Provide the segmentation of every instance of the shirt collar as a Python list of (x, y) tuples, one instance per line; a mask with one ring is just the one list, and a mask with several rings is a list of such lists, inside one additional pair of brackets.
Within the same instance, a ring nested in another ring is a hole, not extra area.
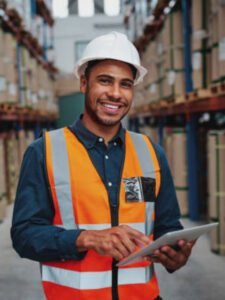
[[(95, 144), (99, 143), (99, 138), (101, 138), (101, 137), (96, 135), (87, 129), (83, 124), (81, 120), (82, 118), (82, 114), (79, 119), (74, 122), (72, 126), (70, 126), (70, 127), (72, 131), (83, 144), (84, 144), (85, 148), (89, 149), (95, 146)], [(118, 132), (112, 139), (109, 143), (116, 142), (117, 144), (122, 146), (124, 144), (125, 140), (125, 129), (124, 129), (121, 124)]]

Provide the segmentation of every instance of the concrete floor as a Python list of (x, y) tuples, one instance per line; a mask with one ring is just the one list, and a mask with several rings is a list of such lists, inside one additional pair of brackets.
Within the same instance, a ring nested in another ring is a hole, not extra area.
[[(185, 267), (172, 274), (168, 274), (166, 270), (161, 265), (156, 265), (156, 270), (158, 278), (161, 294), (164, 300), (204, 300), (225, 299), (225, 258), (211, 253), (209, 249), (209, 244), (207, 236), (202, 236), (198, 241), (193, 250), (192, 255)], [(39, 268), (39, 264), (28, 260), (19, 258), (12, 248), (9, 233), (11, 223), (12, 205), (8, 210), (7, 218), (0, 226), (0, 300), (43, 300), (44, 298), (41, 286)], [(197, 224), (184, 219), (182, 221), (185, 226), (193, 226)]]

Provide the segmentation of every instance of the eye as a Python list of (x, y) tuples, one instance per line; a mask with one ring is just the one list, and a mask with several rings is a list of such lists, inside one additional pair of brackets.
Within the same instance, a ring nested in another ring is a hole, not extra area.
[(104, 84), (110, 84), (110, 79), (106, 78), (99, 78), (99, 82), (103, 83)]
[(125, 81), (121, 83), (121, 86), (127, 88), (132, 88), (133, 87), (133, 83), (126, 81)]

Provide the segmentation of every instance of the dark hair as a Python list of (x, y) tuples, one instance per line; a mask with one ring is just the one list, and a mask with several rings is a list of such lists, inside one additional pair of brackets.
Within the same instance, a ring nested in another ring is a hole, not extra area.
[[(101, 60), (97, 60), (89, 61), (84, 74), (87, 79), (89, 79), (90, 72), (93, 67), (99, 63), (106, 60), (107, 59), (103, 59)], [(135, 79), (136, 78), (137, 70), (133, 65), (128, 63), (128, 64), (131, 69), (133, 74), (133, 78)]]

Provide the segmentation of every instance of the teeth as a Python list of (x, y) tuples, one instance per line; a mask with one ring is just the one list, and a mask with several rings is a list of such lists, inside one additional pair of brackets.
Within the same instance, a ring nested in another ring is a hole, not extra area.
[(103, 106), (104, 106), (111, 109), (118, 109), (119, 107), (120, 106), (116, 106), (107, 104), (103, 104)]

